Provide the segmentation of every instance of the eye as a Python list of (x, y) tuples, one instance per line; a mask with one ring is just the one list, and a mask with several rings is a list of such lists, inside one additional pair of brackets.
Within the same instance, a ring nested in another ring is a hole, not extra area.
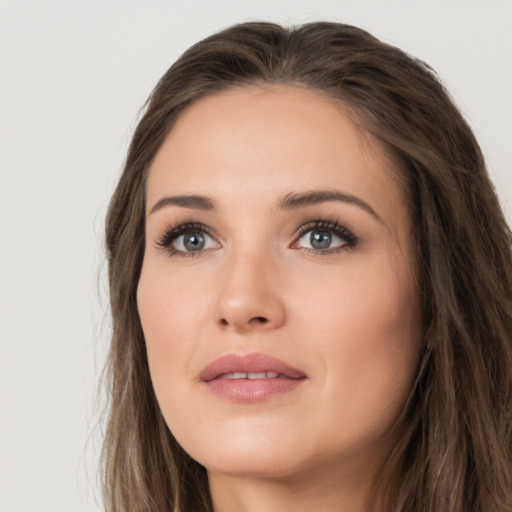
[(336, 235), (331, 232), (324, 229), (311, 229), (299, 239), (300, 243), (300, 247), (320, 250), (343, 246), (346, 242)]
[(159, 247), (167, 249), (173, 255), (177, 254), (185, 256), (190, 255), (211, 249), (216, 249), (220, 247), (219, 243), (208, 233), (208, 228), (200, 224), (190, 224), (179, 225), (173, 228), (168, 229), (157, 243)]
[(172, 243), (173, 248), (178, 251), (197, 251), (214, 248), (218, 245), (208, 234), (197, 231), (190, 231), (178, 236)]
[(345, 227), (341, 226), (337, 222), (325, 221), (320, 220), (309, 223), (301, 228), (298, 239), (292, 246), (292, 248), (310, 250), (321, 253), (331, 253), (350, 248), (355, 247), (358, 241), (356, 236)]

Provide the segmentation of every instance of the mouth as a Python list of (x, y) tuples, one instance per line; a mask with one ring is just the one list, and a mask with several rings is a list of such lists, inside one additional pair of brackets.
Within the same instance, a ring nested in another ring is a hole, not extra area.
[(251, 379), (249, 380), (259, 379), (278, 378), (280, 374), (270, 371), (266, 371), (264, 372), (233, 372), (221, 375), (221, 378), (228, 379)]
[(259, 353), (252, 353), (247, 355), (229, 354), (216, 359), (207, 365), (200, 374), (200, 379), (212, 393), (218, 397), (232, 402), (245, 403), (264, 401), (276, 395), (286, 393), (295, 389), (307, 379), (306, 373), (272, 356)]

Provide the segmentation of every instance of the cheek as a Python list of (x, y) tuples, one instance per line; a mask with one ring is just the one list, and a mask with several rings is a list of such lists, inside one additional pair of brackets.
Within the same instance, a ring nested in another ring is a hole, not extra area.
[[(384, 431), (398, 414), (410, 391), (417, 363), (421, 340), (420, 318), (417, 294), (413, 292), (408, 279), (400, 278), (385, 261), (371, 266), (365, 265), (364, 269), (352, 268), (348, 272), (331, 273), (330, 279), (313, 281), (326, 284), (310, 286), (308, 295), (298, 289), (294, 295), (309, 298), (300, 305), (296, 301), (296, 307), (301, 308), (299, 332), (308, 333), (304, 340), (309, 340), (307, 350), (311, 350), (311, 361), (317, 361), (319, 374), (325, 376), (323, 386), (331, 401), (326, 411), (334, 425), (346, 424), (353, 417), (355, 429), (366, 421)], [(321, 359), (315, 359), (315, 355), (321, 354)]]
[(332, 350), (343, 346), (352, 347), (355, 351), (384, 346), (391, 348), (395, 345), (414, 345), (417, 336), (419, 323), (419, 307), (417, 295), (412, 289), (412, 279), (399, 274), (384, 255), (370, 266), (367, 262), (332, 269), (324, 275), (310, 275), (308, 280), (298, 280), (295, 289), (290, 293), (298, 316), (303, 319), (303, 327), (313, 328), (318, 333), (317, 340), (339, 338), (340, 343), (333, 343)]
[(204, 298), (190, 282), (184, 283), (174, 279), (163, 270), (143, 268), (137, 291), (138, 308), (145, 339), (152, 382), (158, 399), (172, 400), (180, 395), (180, 382), (185, 382), (193, 378), (191, 364), (197, 345), (197, 340), (204, 324), (204, 315), (199, 312), (207, 307)]

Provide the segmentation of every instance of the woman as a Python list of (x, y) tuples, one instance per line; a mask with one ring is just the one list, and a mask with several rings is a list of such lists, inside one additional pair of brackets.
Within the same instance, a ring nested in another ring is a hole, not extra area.
[(109, 510), (150, 511), (308, 510), (357, 511), (511, 511), (511, 358), (512, 278), (511, 238), (474, 136), (429, 67), (354, 27), (332, 23), (312, 23), (292, 30), (265, 23), (248, 23), (228, 29), (193, 46), (171, 67), (154, 90), (132, 140), (125, 169), (111, 203), (106, 228), (114, 332), (110, 357), (111, 409), (104, 449), (106, 506)]

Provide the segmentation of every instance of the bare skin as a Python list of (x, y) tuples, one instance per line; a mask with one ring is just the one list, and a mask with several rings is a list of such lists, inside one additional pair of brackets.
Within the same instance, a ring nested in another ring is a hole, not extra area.
[[(396, 182), (394, 166), (377, 140), (359, 130), (334, 102), (312, 91), (284, 86), (236, 88), (196, 101), (182, 114), (152, 163), (147, 184), (146, 250), (138, 291), (138, 305), (146, 342), (153, 386), (168, 426), (187, 452), (207, 468), (215, 512), (329, 511), (368, 512), (371, 487), (390, 448), (389, 433), (410, 392), (421, 344), (420, 313), (410, 241), (411, 224), (402, 190)], [(298, 371), (292, 376), (265, 372), (253, 361), (262, 355), (272, 361), (278, 360)], [(226, 356), (246, 361), (214, 377), (204, 370)]]

